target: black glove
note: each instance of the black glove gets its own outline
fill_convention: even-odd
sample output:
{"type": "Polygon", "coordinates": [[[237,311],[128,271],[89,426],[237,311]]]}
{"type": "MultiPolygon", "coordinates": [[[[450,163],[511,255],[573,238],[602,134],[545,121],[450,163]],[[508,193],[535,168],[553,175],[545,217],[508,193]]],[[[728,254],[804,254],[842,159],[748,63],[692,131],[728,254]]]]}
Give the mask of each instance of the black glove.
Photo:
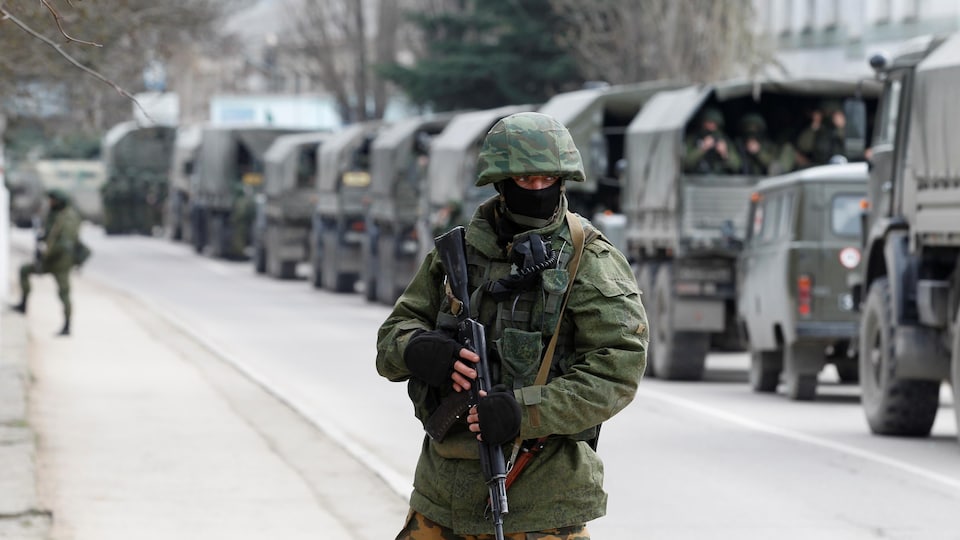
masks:
{"type": "Polygon", "coordinates": [[[413,376],[425,382],[429,385],[439,387],[452,383],[451,376],[454,368],[454,364],[459,358],[459,352],[462,347],[459,343],[441,331],[421,331],[409,340],[403,354],[404,362],[413,376]]]}
{"type": "Polygon", "coordinates": [[[522,416],[521,408],[513,393],[509,391],[502,385],[497,385],[484,397],[480,399],[477,405],[477,411],[481,435],[484,442],[494,446],[508,443],[517,437],[520,431],[522,416]]]}

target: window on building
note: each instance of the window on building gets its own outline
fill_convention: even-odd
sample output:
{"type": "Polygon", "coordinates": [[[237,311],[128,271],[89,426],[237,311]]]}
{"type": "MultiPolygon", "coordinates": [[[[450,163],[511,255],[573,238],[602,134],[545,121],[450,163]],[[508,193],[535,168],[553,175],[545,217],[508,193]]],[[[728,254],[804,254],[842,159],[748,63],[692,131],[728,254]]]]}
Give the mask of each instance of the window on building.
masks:
{"type": "Polygon", "coordinates": [[[793,0],[783,0],[781,6],[782,10],[781,15],[781,34],[786,35],[790,34],[792,32],[793,14],[793,0]]]}

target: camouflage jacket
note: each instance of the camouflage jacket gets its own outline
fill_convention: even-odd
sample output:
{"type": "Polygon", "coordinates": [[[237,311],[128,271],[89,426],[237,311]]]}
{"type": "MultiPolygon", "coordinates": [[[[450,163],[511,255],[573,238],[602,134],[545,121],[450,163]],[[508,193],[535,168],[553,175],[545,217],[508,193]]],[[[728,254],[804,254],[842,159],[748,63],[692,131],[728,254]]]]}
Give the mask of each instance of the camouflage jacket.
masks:
{"type": "Polygon", "coordinates": [[[51,272],[68,271],[72,268],[74,261],[73,254],[79,238],[79,231],[81,223],[80,215],[72,206],[68,205],[59,211],[51,211],[46,220],[44,240],[46,244],[46,250],[43,256],[42,265],[44,269],[51,272]]]}
{"type": "MultiPolygon", "coordinates": [[[[556,319],[550,320],[549,294],[533,294],[542,299],[527,307],[507,306],[507,313],[530,313],[523,325],[504,323],[504,308],[486,294],[473,294],[474,315],[487,328],[487,340],[502,364],[494,366],[494,379],[512,388],[524,411],[521,430],[523,440],[552,436],[509,490],[509,513],[505,516],[504,531],[536,531],[590,521],[606,514],[606,495],[602,488],[604,465],[585,440],[594,428],[631,403],[645,366],[648,330],[637,284],[623,255],[601,236],[586,246],[563,316],[553,378],[544,386],[533,386],[542,350],[555,329],[556,319]],[[541,422],[538,428],[530,424],[530,408],[539,407],[541,422]],[[533,332],[522,331],[517,326],[532,327],[533,332]]],[[[484,514],[488,490],[482,479],[475,436],[462,423],[454,427],[441,444],[426,437],[416,470],[410,506],[434,521],[454,529],[459,534],[490,534],[494,530],[484,514]]],[[[442,327],[451,319],[441,264],[435,251],[430,253],[378,332],[377,372],[391,381],[406,381],[418,417],[423,420],[450,388],[436,388],[412,378],[402,359],[405,346],[414,332],[442,327]]],[[[510,273],[508,254],[497,245],[495,231],[484,216],[496,202],[492,198],[475,213],[466,234],[471,290],[510,273]]],[[[562,216],[538,232],[551,237],[552,249],[572,253],[571,235],[562,216]]],[[[543,288],[564,283],[562,279],[548,279],[544,273],[543,288]]],[[[503,447],[508,460],[512,445],[503,447]]]]}

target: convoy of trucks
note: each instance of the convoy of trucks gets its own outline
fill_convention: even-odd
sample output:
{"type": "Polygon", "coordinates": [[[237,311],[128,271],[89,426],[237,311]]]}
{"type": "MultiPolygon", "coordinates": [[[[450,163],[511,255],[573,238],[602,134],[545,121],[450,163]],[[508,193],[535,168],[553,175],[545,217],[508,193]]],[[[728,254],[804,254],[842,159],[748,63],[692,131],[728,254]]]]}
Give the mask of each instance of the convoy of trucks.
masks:
{"type": "MultiPolygon", "coordinates": [[[[693,85],[665,82],[593,87],[557,95],[545,103],[423,115],[391,123],[365,122],[326,132],[296,127],[250,126],[117,127],[105,139],[106,186],[115,186],[155,165],[141,189],[145,204],[164,208],[167,235],[214,256],[241,259],[252,255],[256,272],[293,279],[301,262],[310,266],[309,283],[334,292],[363,291],[370,302],[395,303],[438,234],[464,222],[494,190],[474,187],[476,160],[485,134],[501,117],[534,109],[555,117],[568,127],[583,157],[588,182],[567,186],[571,208],[589,217],[628,256],[643,294],[651,330],[647,376],[679,380],[700,380],[710,350],[749,350],[749,385],[755,392],[782,392],[792,399],[814,399],[821,370],[832,364],[842,382],[859,383],[869,428],[877,434],[919,436],[930,434],[944,381],[960,388],[960,240],[960,108],[951,92],[960,84],[960,36],[912,40],[894,57],[873,57],[874,79],[757,79],[693,85]],[[123,140],[143,141],[126,149],[123,140]]],[[[119,231],[104,188],[106,231],[119,231]]],[[[954,412],[960,425],[960,400],[954,399],[954,412]]]]}

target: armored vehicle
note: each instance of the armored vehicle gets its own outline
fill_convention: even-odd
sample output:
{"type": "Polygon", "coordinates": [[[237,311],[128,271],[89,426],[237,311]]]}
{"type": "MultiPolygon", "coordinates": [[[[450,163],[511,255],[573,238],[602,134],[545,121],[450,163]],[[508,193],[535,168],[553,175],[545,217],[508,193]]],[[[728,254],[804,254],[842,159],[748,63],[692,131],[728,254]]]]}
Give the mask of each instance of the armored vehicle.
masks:
{"type": "Polygon", "coordinates": [[[608,214],[620,214],[620,170],[624,162],[624,142],[627,127],[648,99],[658,91],[678,87],[676,83],[658,81],[649,83],[596,87],[559,94],[546,102],[538,111],[554,117],[566,126],[581,152],[586,176],[585,182],[574,182],[566,185],[566,193],[571,210],[593,219],[596,225],[623,251],[623,232],[604,225],[623,222],[606,218],[608,214]]]}
{"type": "Polygon", "coordinates": [[[804,400],[813,399],[816,393],[818,374],[827,363],[834,365],[842,382],[857,382],[856,342],[857,320],[850,288],[860,263],[861,203],[866,197],[867,168],[865,162],[814,167],[761,181],[752,195],[744,248],[737,263],[738,285],[737,306],[751,354],[750,385],[757,392],[775,392],[782,375],[790,399],[804,400]]]}
{"type": "Polygon", "coordinates": [[[189,196],[192,176],[195,171],[197,156],[202,134],[202,126],[198,125],[178,126],[176,134],[169,173],[167,203],[165,209],[165,228],[166,236],[173,240],[190,242],[189,196]]]}
{"type": "Polygon", "coordinates": [[[313,286],[337,292],[353,292],[361,272],[363,246],[367,238],[367,213],[370,205],[369,190],[371,182],[370,169],[370,154],[372,142],[381,127],[381,123],[374,121],[347,126],[325,141],[318,153],[317,189],[319,198],[313,214],[310,243],[311,253],[311,279],[313,286]]]}
{"type": "Polygon", "coordinates": [[[254,212],[254,197],[261,187],[264,168],[264,153],[277,137],[306,130],[269,126],[204,126],[189,195],[191,230],[190,237],[195,250],[200,253],[206,250],[214,257],[237,259],[246,258],[251,241],[254,212]]]}
{"type": "Polygon", "coordinates": [[[937,414],[942,381],[950,381],[954,391],[953,409],[960,426],[960,298],[960,170],[956,166],[960,150],[960,110],[955,94],[960,83],[960,34],[947,37],[929,38],[907,43],[895,58],[874,57],[871,62],[883,83],[883,95],[876,120],[877,129],[873,140],[861,288],[864,298],[860,308],[860,370],[861,400],[870,429],[880,435],[927,436],[937,414]]]}
{"type": "Polygon", "coordinates": [[[366,295],[369,300],[392,305],[403,291],[420,264],[416,224],[428,164],[431,140],[440,133],[456,113],[446,113],[409,118],[386,128],[373,141],[372,150],[369,224],[362,265],[366,295]]]}
{"type": "Polygon", "coordinates": [[[433,247],[433,238],[459,224],[465,225],[479,205],[497,193],[492,186],[475,187],[477,161],[483,140],[490,128],[503,117],[517,113],[537,110],[535,105],[513,105],[486,110],[465,112],[456,115],[432,142],[422,205],[417,225],[418,251],[417,261],[422,260],[433,247]]]}
{"type": "Polygon", "coordinates": [[[265,170],[262,194],[258,194],[254,232],[254,266],[258,273],[266,273],[281,280],[295,278],[297,265],[308,260],[310,234],[313,211],[317,201],[316,184],[317,156],[319,147],[331,134],[324,132],[283,135],[276,139],[264,155],[265,170]]]}
{"type": "Polygon", "coordinates": [[[106,234],[130,233],[153,234],[155,227],[163,226],[163,215],[168,183],[168,177],[176,131],[175,127],[162,125],[140,126],[134,122],[123,122],[108,130],[102,142],[102,158],[106,173],[106,181],[101,190],[104,215],[103,225],[106,234]]]}
{"type": "MultiPolygon", "coordinates": [[[[879,86],[839,80],[770,80],[699,85],[660,92],[650,99],[628,127],[626,177],[621,200],[627,220],[626,253],[634,265],[640,287],[645,293],[645,302],[652,332],[647,373],[667,379],[700,380],[710,348],[742,349],[742,340],[737,323],[735,265],[745,237],[749,197],[758,181],[771,173],[790,171],[808,159],[798,151],[800,137],[808,126],[823,125],[823,133],[833,140],[839,126],[830,126],[819,108],[832,101],[855,95],[876,96],[879,86]],[[752,132],[742,127],[748,117],[757,125],[766,125],[759,151],[748,142],[752,132]],[[765,150],[767,159],[763,167],[755,166],[765,150]]],[[[859,153],[845,147],[838,150],[842,155],[821,157],[821,164],[832,158],[862,160],[862,141],[859,153]]],[[[842,131],[839,143],[844,144],[842,131]]]]}

